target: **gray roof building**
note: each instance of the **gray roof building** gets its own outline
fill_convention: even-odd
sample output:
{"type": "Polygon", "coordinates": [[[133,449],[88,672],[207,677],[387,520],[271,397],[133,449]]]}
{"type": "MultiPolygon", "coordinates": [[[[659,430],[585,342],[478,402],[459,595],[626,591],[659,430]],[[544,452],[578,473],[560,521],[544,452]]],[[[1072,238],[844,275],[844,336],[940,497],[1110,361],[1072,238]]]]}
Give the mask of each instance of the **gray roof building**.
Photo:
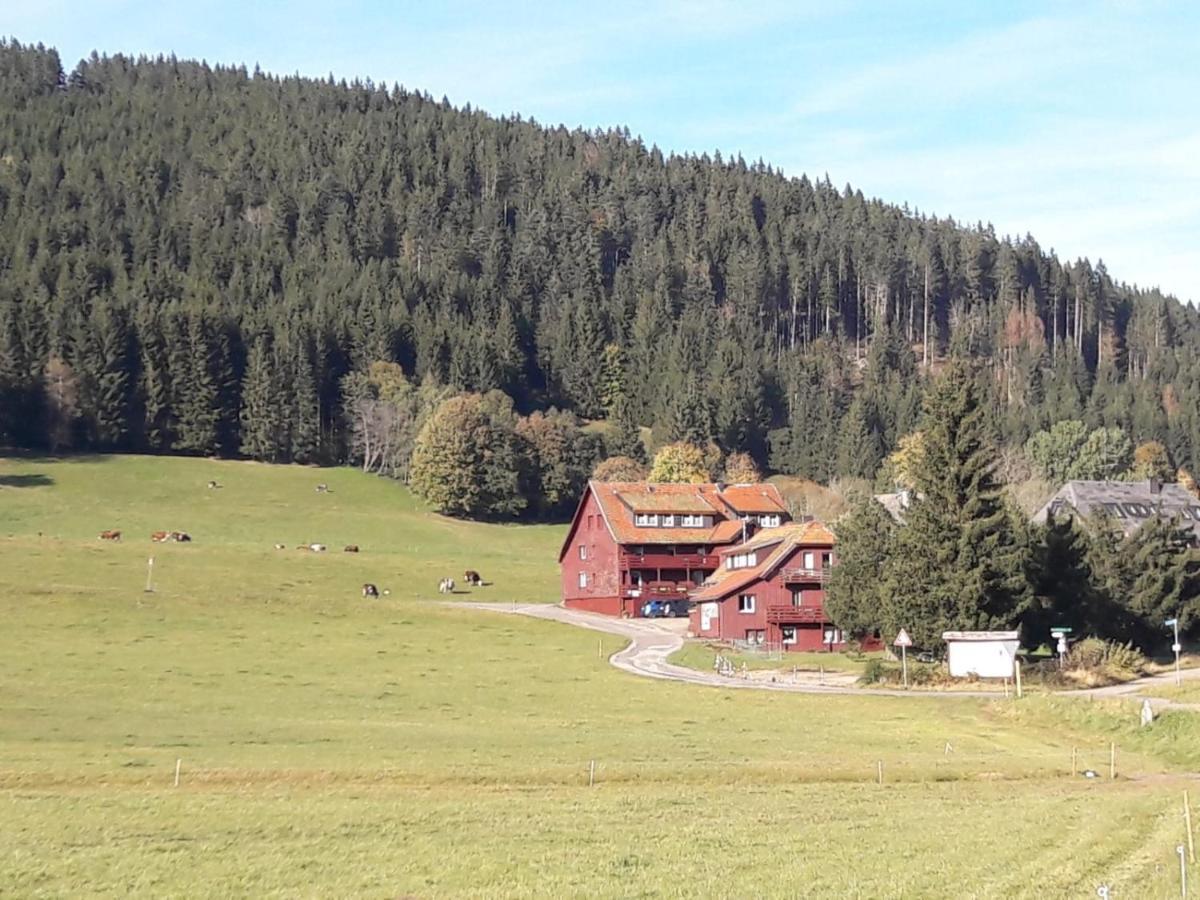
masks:
{"type": "Polygon", "coordinates": [[[1179,484],[1171,483],[1164,484],[1152,480],[1131,482],[1109,481],[1069,481],[1032,517],[1035,523],[1044,524],[1049,515],[1078,514],[1086,518],[1098,513],[1104,514],[1128,536],[1134,533],[1151,517],[1167,517],[1175,520],[1182,526],[1191,530],[1194,542],[1200,545],[1200,500],[1179,484]]]}

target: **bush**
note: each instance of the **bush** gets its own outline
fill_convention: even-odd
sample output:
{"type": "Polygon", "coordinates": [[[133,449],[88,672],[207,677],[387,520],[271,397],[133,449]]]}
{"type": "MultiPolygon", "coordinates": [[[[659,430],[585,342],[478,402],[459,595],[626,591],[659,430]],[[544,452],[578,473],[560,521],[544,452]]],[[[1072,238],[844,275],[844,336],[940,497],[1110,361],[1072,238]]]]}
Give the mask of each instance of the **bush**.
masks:
{"type": "Polygon", "coordinates": [[[862,674],[859,679],[860,683],[869,685],[879,683],[885,680],[887,675],[887,670],[883,660],[879,658],[872,658],[867,661],[862,674]]]}

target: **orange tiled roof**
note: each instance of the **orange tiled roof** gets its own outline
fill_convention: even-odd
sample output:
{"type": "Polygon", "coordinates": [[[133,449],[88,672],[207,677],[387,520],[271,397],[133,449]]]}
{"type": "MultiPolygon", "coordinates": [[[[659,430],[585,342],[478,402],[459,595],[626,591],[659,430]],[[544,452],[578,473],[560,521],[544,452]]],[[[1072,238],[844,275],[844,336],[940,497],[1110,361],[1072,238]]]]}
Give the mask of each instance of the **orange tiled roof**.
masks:
{"type": "MultiPolygon", "coordinates": [[[[601,482],[592,481],[588,486],[594,492],[609,530],[617,542],[623,544],[724,544],[739,539],[742,529],[741,523],[736,521],[729,504],[725,502],[725,493],[714,483],[688,484],[601,482]],[[634,518],[634,511],[701,514],[714,516],[714,525],[708,528],[636,526],[634,518]]],[[[777,505],[768,512],[787,512],[775,485],[765,485],[737,486],[725,490],[742,490],[748,488],[759,492],[764,505],[769,499],[777,505]]]]}
{"type": "Polygon", "coordinates": [[[739,484],[726,486],[720,493],[721,499],[735,511],[741,514],[765,514],[786,513],[787,509],[777,488],[771,484],[739,484]]]}
{"type": "Polygon", "coordinates": [[[690,593],[690,599],[697,602],[720,600],[761,579],[769,578],[777,568],[799,548],[803,546],[832,545],[836,540],[834,534],[821,522],[811,521],[764,530],[746,543],[722,549],[722,556],[764,548],[772,548],[755,566],[742,569],[728,569],[722,564],[702,587],[690,593]]]}
{"type": "Polygon", "coordinates": [[[655,486],[653,491],[644,490],[648,485],[641,490],[619,490],[617,493],[620,499],[635,512],[656,513],[686,513],[711,515],[719,511],[699,491],[668,491],[662,489],[668,487],[692,487],[685,485],[667,485],[655,486]]]}

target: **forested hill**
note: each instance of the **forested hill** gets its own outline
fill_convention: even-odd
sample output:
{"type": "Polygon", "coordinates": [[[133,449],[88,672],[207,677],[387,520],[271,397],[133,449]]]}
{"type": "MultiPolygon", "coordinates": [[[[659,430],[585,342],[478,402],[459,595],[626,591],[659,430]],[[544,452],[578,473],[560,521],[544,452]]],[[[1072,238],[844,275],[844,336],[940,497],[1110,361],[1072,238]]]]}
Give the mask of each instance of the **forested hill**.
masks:
{"type": "Polygon", "coordinates": [[[962,226],[737,159],[666,156],[620,130],[588,133],[493,117],[398,88],[274,76],[189,62],[93,56],[66,75],[52,49],[0,45],[0,444],[254,455],[303,460],[345,458],[347,435],[340,393],[344,375],[378,360],[399,361],[410,379],[474,391],[502,388],[522,411],[552,407],[654,427],[655,438],[713,439],[725,450],[746,449],[772,468],[825,480],[837,474],[869,475],[916,421],[927,372],[949,353],[978,358],[1001,438],[1013,446],[1060,417],[1122,427],[1135,440],[1157,438],[1184,466],[1200,464],[1200,312],[1173,299],[1116,282],[1099,264],[1061,262],[1031,239],[1003,240],[989,228],[962,226]],[[243,428],[258,427],[246,385],[273,415],[270,433],[244,442],[243,428]]]}

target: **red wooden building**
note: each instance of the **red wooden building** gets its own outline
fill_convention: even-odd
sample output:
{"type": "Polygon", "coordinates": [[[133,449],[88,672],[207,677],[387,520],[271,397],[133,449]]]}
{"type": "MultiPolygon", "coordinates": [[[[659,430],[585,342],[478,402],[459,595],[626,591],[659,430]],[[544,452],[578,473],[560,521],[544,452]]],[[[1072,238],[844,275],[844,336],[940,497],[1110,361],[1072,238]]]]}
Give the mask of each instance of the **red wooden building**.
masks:
{"type": "Polygon", "coordinates": [[[762,528],[778,528],[789,520],[788,510],[774,485],[607,483],[591,481],[581,500],[560,553],[563,601],[565,606],[613,615],[640,616],[648,600],[676,601],[682,612],[690,591],[701,584],[718,569],[718,549],[738,542],[762,528]]]}
{"type": "Polygon", "coordinates": [[[720,566],[712,576],[691,592],[691,632],[695,637],[777,646],[790,651],[844,650],[846,638],[824,612],[825,585],[836,558],[834,553],[835,535],[821,523],[812,521],[763,530],[746,542],[719,550],[720,566]]]}

